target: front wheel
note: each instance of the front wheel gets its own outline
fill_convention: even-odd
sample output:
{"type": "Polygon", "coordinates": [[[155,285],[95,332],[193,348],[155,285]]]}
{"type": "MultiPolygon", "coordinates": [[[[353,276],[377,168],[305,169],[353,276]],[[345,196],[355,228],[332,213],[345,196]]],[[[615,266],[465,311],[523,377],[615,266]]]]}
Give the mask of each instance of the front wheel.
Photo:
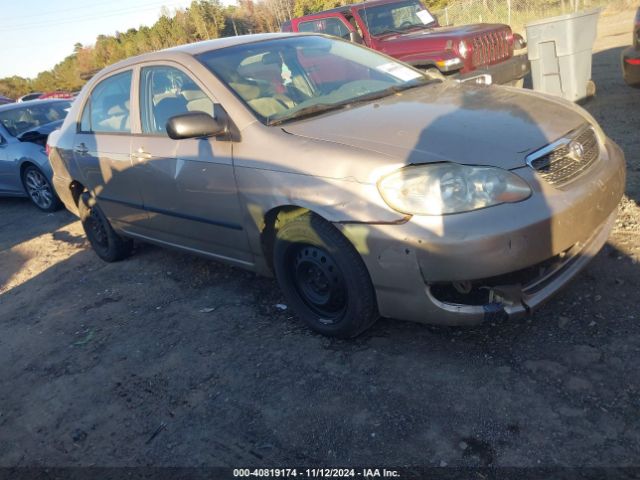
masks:
{"type": "Polygon", "coordinates": [[[22,179],[25,190],[29,196],[34,205],[41,210],[47,212],[53,212],[61,207],[61,203],[56,194],[49,180],[40,169],[32,165],[28,165],[24,170],[22,175],[22,179]]]}
{"type": "Polygon", "coordinates": [[[78,210],[82,225],[86,235],[95,253],[103,260],[107,262],[114,262],[125,258],[130,255],[133,245],[132,240],[123,237],[117,234],[100,208],[89,194],[85,192],[79,199],[78,210]]]}
{"type": "Polygon", "coordinates": [[[355,337],[371,326],[379,317],[374,289],[364,262],[353,246],[334,226],[313,213],[306,213],[279,226],[274,247],[274,266],[277,279],[287,299],[299,316],[314,330],[324,335],[345,338],[355,337]]]}

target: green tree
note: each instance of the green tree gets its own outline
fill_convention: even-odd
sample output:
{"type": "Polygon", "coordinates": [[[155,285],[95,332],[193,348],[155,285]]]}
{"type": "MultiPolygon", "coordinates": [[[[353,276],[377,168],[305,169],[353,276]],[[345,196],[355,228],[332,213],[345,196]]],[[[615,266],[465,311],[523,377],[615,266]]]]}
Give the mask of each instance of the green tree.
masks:
{"type": "Polygon", "coordinates": [[[97,71],[115,62],[132,56],[181,44],[227,36],[274,31],[278,30],[282,22],[291,18],[297,5],[304,13],[337,5],[339,0],[238,0],[236,5],[225,7],[220,0],[193,0],[188,8],[175,10],[172,14],[166,7],[162,9],[160,18],[150,27],[131,28],[125,32],[118,32],[114,35],[98,35],[93,45],[74,44],[73,52],[50,70],[41,72],[33,79],[14,77],[0,79],[0,93],[15,98],[35,90],[46,91],[59,90],[77,90],[97,71]]]}

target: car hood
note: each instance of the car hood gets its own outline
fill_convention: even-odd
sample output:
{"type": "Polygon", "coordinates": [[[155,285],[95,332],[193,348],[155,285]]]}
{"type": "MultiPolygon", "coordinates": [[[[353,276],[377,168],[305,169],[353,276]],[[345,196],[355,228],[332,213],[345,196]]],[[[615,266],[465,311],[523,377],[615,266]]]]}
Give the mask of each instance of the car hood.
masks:
{"type": "Polygon", "coordinates": [[[387,42],[392,42],[410,40],[417,40],[426,38],[430,41],[437,39],[453,40],[474,37],[486,33],[504,30],[508,26],[501,24],[489,24],[483,23],[481,24],[474,24],[462,26],[442,27],[424,28],[426,29],[412,31],[400,34],[390,34],[382,37],[382,41],[387,42]]]}
{"type": "Polygon", "coordinates": [[[476,165],[490,165],[510,169],[524,166],[526,155],[558,139],[586,122],[585,118],[574,109],[557,100],[531,92],[505,87],[479,87],[462,85],[455,82],[446,81],[441,83],[408,90],[370,103],[357,105],[320,116],[283,125],[283,129],[290,134],[342,144],[379,153],[393,158],[395,162],[411,164],[447,161],[476,165]]]}
{"type": "Polygon", "coordinates": [[[30,130],[25,131],[18,136],[18,139],[22,142],[42,143],[42,144],[46,143],[46,140],[49,134],[55,130],[61,127],[63,120],[57,120],[55,121],[41,125],[30,130]]]}

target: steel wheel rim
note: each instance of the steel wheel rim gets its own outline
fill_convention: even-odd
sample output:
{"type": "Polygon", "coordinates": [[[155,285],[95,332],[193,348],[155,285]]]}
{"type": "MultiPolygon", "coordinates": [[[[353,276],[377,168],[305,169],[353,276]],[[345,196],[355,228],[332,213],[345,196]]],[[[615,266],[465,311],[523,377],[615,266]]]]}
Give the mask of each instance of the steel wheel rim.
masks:
{"type": "Polygon", "coordinates": [[[343,274],[331,256],[324,249],[308,245],[302,245],[294,249],[290,264],[290,274],[298,294],[307,306],[318,316],[323,324],[334,324],[338,322],[347,306],[347,292],[343,274]]]}
{"type": "Polygon", "coordinates": [[[108,237],[107,232],[103,223],[93,208],[86,220],[87,233],[88,232],[93,244],[98,247],[102,249],[108,249],[108,237]]]}
{"type": "Polygon", "coordinates": [[[42,173],[39,170],[32,168],[27,173],[25,177],[25,185],[28,193],[33,202],[38,206],[45,209],[50,207],[53,201],[53,194],[49,183],[42,173]]]}

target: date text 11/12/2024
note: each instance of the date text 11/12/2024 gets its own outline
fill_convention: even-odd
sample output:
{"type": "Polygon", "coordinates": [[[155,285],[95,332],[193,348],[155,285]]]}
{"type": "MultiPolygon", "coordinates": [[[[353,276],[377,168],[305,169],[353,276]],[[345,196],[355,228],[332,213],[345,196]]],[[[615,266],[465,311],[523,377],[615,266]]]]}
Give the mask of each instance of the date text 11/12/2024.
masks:
{"type": "Polygon", "coordinates": [[[346,468],[306,468],[302,469],[292,468],[280,468],[254,469],[242,468],[233,470],[233,474],[234,478],[253,477],[296,478],[362,478],[366,479],[371,478],[398,478],[400,475],[397,470],[393,470],[374,468],[364,468],[360,469],[346,468]]]}

